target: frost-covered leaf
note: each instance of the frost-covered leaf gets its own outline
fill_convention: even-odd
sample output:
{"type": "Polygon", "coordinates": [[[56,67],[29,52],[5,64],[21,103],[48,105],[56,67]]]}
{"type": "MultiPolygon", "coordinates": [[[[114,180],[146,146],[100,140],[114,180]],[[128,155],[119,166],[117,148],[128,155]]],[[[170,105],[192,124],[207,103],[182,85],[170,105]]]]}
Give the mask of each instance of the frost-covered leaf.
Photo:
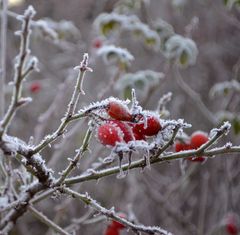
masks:
{"type": "Polygon", "coordinates": [[[167,22],[161,19],[159,19],[155,21],[153,25],[154,30],[157,32],[161,40],[161,49],[164,49],[165,47],[165,43],[169,38],[170,37],[174,35],[174,30],[172,26],[173,25],[171,25],[167,22]]]}
{"type": "Polygon", "coordinates": [[[130,65],[131,61],[135,59],[134,58],[132,54],[126,49],[114,46],[115,45],[105,45],[99,49],[97,54],[100,56],[102,56],[106,64],[115,64],[130,65]]]}
{"type": "Polygon", "coordinates": [[[230,81],[226,81],[218,83],[215,84],[211,89],[209,93],[210,97],[214,97],[222,95],[227,95],[232,91],[240,92],[240,83],[236,80],[232,80],[230,81]]]}
{"type": "Polygon", "coordinates": [[[96,19],[95,18],[94,25],[98,33],[106,37],[119,30],[127,19],[128,18],[127,16],[118,14],[114,12],[110,13],[104,13],[100,14],[96,19]]]}
{"type": "Polygon", "coordinates": [[[80,33],[79,29],[76,27],[72,21],[62,20],[58,22],[56,22],[49,18],[44,18],[46,19],[42,19],[35,22],[35,30],[38,36],[49,39],[54,41],[59,40],[66,40],[74,38],[79,38],[81,34],[80,33]]]}
{"type": "Polygon", "coordinates": [[[198,54],[198,50],[196,45],[194,41],[190,38],[186,38],[180,35],[175,35],[171,37],[166,41],[164,54],[168,59],[176,62],[176,63],[182,67],[186,67],[190,65],[194,65],[196,63],[196,59],[198,54]]]}
{"type": "Polygon", "coordinates": [[[161,41],[159,36],[157,32],[156,31],[151,29],[148,25],[143,23],[136,17],[133,17],[127,22],[128,23],[123,25],[123,28],[128,31],[132,32],[133,35],[143,41],[143,42],[146,46],[151,48],[155,50],[159,50],[160,48],[160,43],[161,41]]]}
{"type": "Polygon", "coordinates": [[[124,98],[130,98],[131,93],[131,89],[134,88],[138,94],[139,97],[144,98],[148,93],[150,89],[158,85],[161,79],[163,79],[164,75],[163,73],[157,72],[150,70],[142,70],[144,71],[139,71],[135,73],[129,73],[122,76],[118,81],[115,86],[115,88],[121,92],[122,92],[124,98]]]}

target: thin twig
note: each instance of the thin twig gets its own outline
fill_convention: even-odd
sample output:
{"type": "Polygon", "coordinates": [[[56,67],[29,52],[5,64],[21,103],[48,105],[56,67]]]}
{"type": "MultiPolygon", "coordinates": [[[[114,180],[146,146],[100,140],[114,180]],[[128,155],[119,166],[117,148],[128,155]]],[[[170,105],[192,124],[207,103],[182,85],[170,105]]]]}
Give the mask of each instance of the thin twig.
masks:
{"type": "Polygon", "coordinates": [[[39,220],[43,223],[47,225],[47,226],[51,228],[58,233],[62,234],[63,235],[71,235],[67,232],[63,230],[65,229],[63,229],[59,226],[49,219],[42,213],[40,212],[32,206],[29,206],[28,208],[31,213],[39,220]]]}
{"type": "Polygon", "coordinates": [[[0,119],[3,117],[5,108],[5,90],[6,72],[6,50],[7,42],[6,44],[7,34],[7,14],[8,4],[8,0],[2,0],[2,4],[1,21],[1,58],[0,81],[0,119]]]}
{"type": "Polygon", "coordinates": [[[83,156],[83,155],[88,149],[89,143],[92,133],[91,129],[89,128],[86,133],[84,138],[83,143],[81,147],[77,152],[73,160],[70,160],[70,162],[66,169],[63,171],[61,177],[57,180],[56,185],[61,185],[59,184],[63,183],[66,178],[72,171],[77,165],[79,161],[83,156]]]}

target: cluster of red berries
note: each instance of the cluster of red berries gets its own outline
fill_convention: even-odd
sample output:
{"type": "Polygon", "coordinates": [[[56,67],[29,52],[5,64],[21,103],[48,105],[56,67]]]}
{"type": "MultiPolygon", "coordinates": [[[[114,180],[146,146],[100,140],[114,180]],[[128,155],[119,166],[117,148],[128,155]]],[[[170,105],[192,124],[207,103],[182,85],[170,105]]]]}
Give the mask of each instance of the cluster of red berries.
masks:
{"type": "Polygon", "coordinates": [[[137,119],[136,116],[131,114],[131,113],[127,106],[120,101],[116,100],[110,100],[105,110],[112,119],[106,120],[103,124],[98,127],[97,131],[97,135],[100,142],[104,145],[115,146],[117,142],[123,143],[127,143],[134,140],[145,140],[147,136],[154,136],[162,129],[159,118],[154,114],[148,113],[146,116],[146,120],[144,124],[144,119],[143,115],[138,115],[137,119]]]}
{"type": "MultiPolygon", "coordinates": [[[[104,234],[105,235],[118,235],[120,234],[120,230],[124,229],[125,227],[124,225],[118,222],[113,220],[109,226],[107,228],[104,234]]],[[[122,213],[118,214],[121,218],[126,218],[126,215],[122,213]]]]}
{"type": "MultiPolygon", "coordinates": [[[[202,145],[208,141],[208,136],[206,133],[199,131],[195,131],[188,140],[184,142],[185,141],[176,141],[175,146],[175,151],[178,152],[186,150],[190,150],[197,149],[202,146],[202,145]]],[[[200,157],[192,157],[188,158],[188,160],[196,162],[202,162],[206,159],[202,156],[198,156],[200,157]]]]}

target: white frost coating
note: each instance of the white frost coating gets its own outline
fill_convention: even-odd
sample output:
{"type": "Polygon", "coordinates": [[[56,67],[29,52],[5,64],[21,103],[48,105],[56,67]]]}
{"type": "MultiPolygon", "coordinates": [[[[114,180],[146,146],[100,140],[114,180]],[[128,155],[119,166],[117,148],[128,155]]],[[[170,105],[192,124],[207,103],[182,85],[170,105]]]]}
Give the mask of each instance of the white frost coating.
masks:
{"type": "Polygon", "coordinates": [[[38,67],[39,61],[37,57],[33,56],[30,60],[29,62],[29,66],[31,66],[35,71],[39,72],[40,70],[38,67]]]}
{"type": "Polygon", "coordinates": [[[161,122],[162,128],[162,130],[160,131],[155,139],[155,143],[158,145],[162,146],[172,138],[173,133],[174,129],[178,126],[179,128],[178,135],[181,139],[184,136],[183,131],[184,128],[190,128],[191,126],[191,124],[185,123],[183,119],[173,120],[167,120],[161,119],[160,124],[161,122]]]}
{"type": "Polygon", "coordinates": [[[31,18],[35,16],[36,12],[32,5],[29,5],[27,9],[25,10],[24,15],[26,17],[30,17],[31,18]]]}
{"type": "Polygon", "coordinates": [[[97,53],[98,55],[103,57],[105,63],[108,64],[108,63],[113,64],[121,62],[122,63],[129,65],[132,60],[134,60],[134,56],[126,49],[114,46],[115,45],[105,45],[99,49],[97,53]]]}
{"type": "Polygon", "coordinates": [[[164,53],[166,57],[170,60],[175,60],[180,66],[185,67],[189,65],[193,65],[196,63],[196,59],[198,54],[198,50],[196,45],[194,41],[190,38],[186,38],[180,35],[174,35],[168,39],[165,45],[165,51],[164,53]]]}
{"type": "Polygon", "coordinates": [[[18,104],[20,106],[26,105],[31,102],[32,102],[32,98],[30,97],[23,97],[19,99],[18,104]]]}
{"type": "Polygon", "coordinates": [[[230,148],[234,145],[230,142],[227,142],[224,146],[226,148],[230,148]]]}
{"type": "Polygon", "coordinates": [[[231,128],[231,123],[229,121],[225,121],[227,122],[224,122],[222,126],[219,128],[213,128],[210,132],[209,136],[212,138],[214,136],[218,133],[221,132],[219,133],[223,132],[226,136],[228,134],[231,128]]]}
{"type": "Polygon", "coordinates": [[[23,149],[21,150],[27,149],[27,147],[26,143],[15,137],[10,136],[6,135],[3,136],[3,141],[4,141],[7,148],[8,149],[10,150],[12,154],[16,154],[19,149],[23,149]]]}
{"type": "Polygon", "coordinates": [[[127,143],[119,143],[114,147],[112,151],[113,153],[117,153],[121,152],[125,153],[133,151],[139,151],[143,150],[144,151],[148,151],[154,148],[154,143],[149,144],[149,143],[143,140],[136,140],[134,141],[130,141],[127,143]]]}
{"type": "Polygon", "coordinates": [[[128,88],[134,88],[138,94],[139,97],[143,99],[147,96],[150,89],[158,85],[160,81],[164,78],[164,74],[160,72],[156,72],[151,70],[142,70],[144,71],[139,71],[135,73],[128,73],[122,76],[117,82],[115,86],[116,89],[121,92],[128,88]]]}
{"type": "Polygon", "coordinates": [[[8,197],[6,196],[0,196],[0,209],[5,207],[8,203],[8,197]]]}
{"type": "Polygon", "coordinates": [[[240,83],[236,80],[232,80],[230,81],[226,81],[215,84],[211,89],[209,93],[210,97],[214,98],[214,97],[218,96],[225,95],[229,94],[230,91],[233,91],[240,92],[240,83]]]}

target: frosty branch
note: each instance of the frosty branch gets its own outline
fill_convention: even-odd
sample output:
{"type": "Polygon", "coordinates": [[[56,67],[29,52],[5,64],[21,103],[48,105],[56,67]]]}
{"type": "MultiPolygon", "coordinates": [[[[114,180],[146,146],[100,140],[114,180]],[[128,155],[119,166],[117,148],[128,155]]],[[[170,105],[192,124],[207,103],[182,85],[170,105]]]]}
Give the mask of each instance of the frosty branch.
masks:
{"type": "Polygon", "coordinates": [[[106,216],[107,217],[115,220],[126,226],[135,232],[143,232],[147,234],[154,235],[154,234],[167,235],[173,235],[165,230],[158,227],[153,227],[141,225],[137,225],[131,222],[126,219],[122,218],[115,213],[114,209],[109,210],[101,206],[98,202],[93,199],[87,194],[81,194],[72,190],[68,188],[62,188],[61,190],[62,192],[70,195],[74,198],[80,199],[82,201],[89,206],[93,208],[99,212],[101,214],[106,216]]]}

